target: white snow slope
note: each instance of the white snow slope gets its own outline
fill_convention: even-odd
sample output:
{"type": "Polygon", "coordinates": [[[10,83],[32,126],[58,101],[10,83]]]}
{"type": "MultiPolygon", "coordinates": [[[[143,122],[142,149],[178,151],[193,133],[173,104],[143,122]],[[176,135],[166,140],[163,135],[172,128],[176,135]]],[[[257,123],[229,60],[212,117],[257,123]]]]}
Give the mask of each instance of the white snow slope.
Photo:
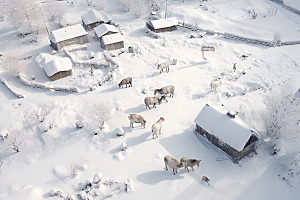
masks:
{"type": "MultiPolygon", "coordinates": [[[[17,29],[8,21],[8,17],[0,23],[0,51],[5,57],[5,50],[15,50],[21,52],[24,56],[33,55],[28,61],[25,76],[29,81],[34,74],[36,82],[66,86],[77,86],[80,93],[53,92],[25,86],[1,67],[1,75],[26,97],[18,100],[4,85],[0,83],[0,134],[16,132],[22,140],[18,154],[12,150],[2,150],[0,154],[0,200],[16,200],[63,199],[57,196],[51,197],[52,191],[61,191],[64,197],[71,195],[78,200],[80,191],[86,181],[92,181],[96,173],[102,173],[102,180],[97,185],[93,184],[89,191],[90,199],[114,199],[143,200],[152,199],[261,200],[300,199],[300,175],[288,176],[288,167],[281,164],[292,162],[290,154],[270,155],[268,139],[263,129],[258,111],[263,107],[262,99],[272,91],[283,91],[296,92],[300,86],[300,45],[273,47],[268,47],[228,40],[218,36],[209,36],[190,38],[191,34],[200,34],[187,29],[179,28],[175,31],[162,34],[166,41],[149,36],[144,31],[145,22],[150,19],[147,13],[137,20],[133,12],[125,12],[118,6],[118,0],[108,0],[105,11],[120,24],[126,47],[131,46],[139,50],[134,54],[114,52],[113,60],[121,66],[112,72],[113,79],[90,92],[89,86],[108,74],[110,69],[94,69],[94,77],[89,74],[90,67],[73,66],[73,75],[50,83],[43,71],[35,60],[39,53],[51,53],[47,34],[42,35],[40,43],[30,43],[24,38],[17,37],[17,29]],[[200,141],[194,133],[194,119],[206,103],[213,105],[225,105],[229,110],[237,111],[242,104],[246,113],[245,121],[259,132],[264,141],[254,153],[234,165],[226,155],[204,139],[200,141]],[[96,136],[89,120],[89,110],[91,103],[100,101],[109,104],[113,109],[112,118],[105,122],[103,131],[96,136]],[[201,159],[200,168],[194,167],[195,171],[188,172],[182,167],[175,176],[170,169],[166,171],[163,160],[165,155],[169,155],[178,160],[182,157],[201,159]],[[154,89],[173,84],[176,88],[174,98],[167,97],[168,101],[150,110],[145,108],[144,97],[154,96],[154,89]],[[131,113],[142,115],[147,121],[145,130],[137,123],[130,129],[128,117],[131,113]],[[162,133],[158,138],[152,139],[151,127],[160,117],[164,117],[162,133]],[[160,74],[156,64],[177,59],[179,63],[170,66],[170,72],[160,74]],[[119,89],[118,84],[124,77],[133,77],[133,87],[119,89]],[[36,119],[36,111],[42,108],[51,108],[43,123],[36,119]],[[217,88],[217,93],[211,92],[209,86],[210,82],[219,77],[224,83],[217,88]],[[204,53],[207,60],[202,59],[201,46],[213,46],[217,51],[204,53]],[[81,129],[76,129],[76,114],[81,114],[85,126],[81,129]],[[80,163],[77,177],[71,176],[71,163],[80,163]],[[126,135],[117,138],[114,129],[122,127],[126,135]],[[203,174],[211,180],[209,186],[201,180],[203,174]],[[124,141],[128,148],[122,152],[120,146],[124,141]],[[242,54],[250,56],[244,60],[239,59],[242,54]],[[233,73],[232,66],[237,62],[237,70],[233,73]],[[49,124],[54,124],[53,128],[49,130],[49,124]],[[128,184],[126,193],[124,181],[128,184]],[[234,95],[229,98],[226,93],[234,95]]],[[[272,40],[274,31],[282,30],[284,40],[300,40],[300,16],[296,15],[268,0],[211,0],[202,4],[208,7],[208,11],[203,10],[196,1],[169,1],[167,17],[175,17],[179,21],[191,22],[194,17],[203,19],[199,26],[206,29],[237,34],[250,37],[272,40]],[[253,20],[247,10],[254,9],[258,14],[258,18],[253,20]],[[279,8],[275,17],[267,12],[270,7],[279,8]]],[[[73,24],[80,23],[80,17],[90,9],[83,0],[73,0],[74,7],[69,6],[67,15],[73,24]]],[[[93,38],[94,34],[90,32],[88,50],[73,51],[72,55],[88,60],[89,51],[95,51],[95,59],[103,59],[98,52],[103,52],[98,42],[93,38]]],[[[58,24],[50,20],[46,22],[50,31],[59,28],[58,24]]],[[[62,51],[55,56],[66,57],[62,51]]],[[[157,11],[159,16],[164,16],[164,11],[157,11]]],[[[0,148],[5,142],[0,138],[0,148]]],[[[292,5],[300,7],[296,0],[292,5]]],[[[88,194],[80,192],[82,197],[88,194]]]]}

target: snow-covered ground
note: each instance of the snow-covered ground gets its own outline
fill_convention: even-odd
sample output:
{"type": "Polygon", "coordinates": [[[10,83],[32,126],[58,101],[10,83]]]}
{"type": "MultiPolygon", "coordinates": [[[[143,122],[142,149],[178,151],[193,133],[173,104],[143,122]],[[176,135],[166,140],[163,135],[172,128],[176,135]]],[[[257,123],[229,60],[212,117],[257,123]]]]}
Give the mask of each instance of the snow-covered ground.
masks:
{"type": "MultiPolygon", "coordinates": [[[[2,151],[0,155],[0,200],[25,199],[60,199],[60,197],[51,197],[51,190],[62,192],[64,196],[79,194],[81,189],[86,186],[86,181],[92,181],[97,171],[103,174],[102,180],[97,184],[92,184],[91,194],[93,199],[215,199],[262,199],[299,199],[300,193],[299,154],[283,154],[271,156],[270,145],[262,126],[259,111],[264,106],[263,100],[271,91],[287,91],[294,94],[300,87],[300,45],[269,47],[228,40],[218,36],[205,35],[201,38],[190,38],[191,34],[200,34],[189,29],[179,28],[174,32],[160,33],[166,39],[157,39],[144,32],[145,22],[149,20],[147,13],[137,20],[133,12],[124,12],[118,5],[118,0],[109,0],[105,10],[121,27],[125,43],[125,53],[128,45],[139,49],[139,53],[132,54],[126,53],[120,54],[116,51],[113,60],[119,64],[118,69],[94,69],[94,76],[90,76],[89,67],[73,67],[73,75],[51,83],[35,59],[40,53],[51,54],[52,50],[46,34],[39,44],[28,42],[17,35],[17,30],[7,19],[0,23],[0,52],[4,54],[8,50],[17,50],[25,56],[32,55],[24,76],[30,81],[33,74],[36,82],[66,86],[78,86],[79,93],[52,92],[23,85],[6,71],[2,70],[1,75],[26,98],[19,99],[10,92],[4,84],[0,84],[0,131],[3,135],[8,132],[16,132],[22,140],[18,154],[11,150],[2,151]],[[222,152],[204,139],[199,140],[194,131],[194,119],[206,103],[217,105],[224,104],[228,110],[237,111],[243,106],[245,113],[245,121],[258,131],[264,141],[254,153],[235,164],[222,152]],[[105,130],[94,136],[92,125],[88,120],[91,103],[101,101],[113,108],[112,118],[104,123],[105,130]],[[200,168],[194,167],[195,171],[186,172],[182,167],[175,176],[170,170],[166,172],[163,159],[165,155],[170,155],[178,160],[182,157],[201,159],[200,168]],[[145,109],[144,97],[154,96],[154,90],[168,85],[175,85],[175,95],[152,110],[145,109]],[[147,120],[145,129],[136,124],[130,129],[128,117],[131,113],[142,115],[147,120]],[[162,133],[158,138],[152,140],[151,127],[160,117],[164,117],[162,133]],[[179,63],[170,66],[170,72],[160,74],[156,64],[177,59],[179,63]],[[89,86],[108,74],[112,73],[112,80],[90,92],[89,86]],[[36,120],[35,113],[40,108],[49,108],[49,113],[43,122],[36,120]],[[133,87],[119,89],[118,84],[122,79],[129,76],[133,78],[133,87]],[[217,88],[217,93],[211,92],[209,85],[215,78],[221,78],[223,84],[217,88]],[[206,60],[202,59],[201,46],[213,46],[217,50],[205,53],[206,60]],[[81,129],[76,129],[76,114],[82,115],[85,126],[81,129]],[[78,176],[74,177],[71,173],[71,165],[79,162],[78,176]],[[121,137],[116,136],[115,129],[122,127],[126,134],[121,137]],[[200,179],[205,175],[211,180],[209,186],[200,179]],[[126,143],[128,148],[124,151],[120,151],[122,142],[126,143]],[[299,174],[289,175],[289,169],[293,169],[299,174]],[[237,62],[237,70],[233,73],[232,66],[237,62]],[[45,132],[48,125],[53,124],[53,128],[45,132]],[[245,60],[241,60],[241,55],[249,55],[245,60]],[[298,163],[289,165],[298,157],[298,163]]],[[[200,27],[222,32],[228,32],[249,37],[272,40],[274,32],[281,30],[284,40],[300,40],[300,16],[295,14],[268,0],[212,0],[201,3],[209,9],[204,11],[196,1],[169,1],[167,17],[176,17],[178,21],[190,22],[193,18],[201,18],[200,27]],[[257,19],[252,19],[247,10],[255,9],[258,14],[257,19]],[[269,7],[274,7],[279,10],[275,16],[268,12],[269,7]]],[[[88,60],[89,51],[95,52],[95,59],[103,60],[103,51],[91,31],[88,36],[91,44],[87,44],[87,50],[75,51],[71,53],[80,60],[88,60]]],[[[70,7],[66,15],[72,24],[80,23],[80,17],[91,9],[84,0],[74,0],[74,7],[70,7]]],[[[49,20],[48,25],[51,31],[58,28],[58,24],[49,20]]],[[[299,4],[290,0],[286,3],[299,9],[299,4]]],[[[58,52],[55,56],[66,57],[63,52],[58,52]]],[[[157,16],[164,16],[164,11],[158,11],[157,16]]],[[[1,137],[0,145],[4,145],[1,137]]]]}

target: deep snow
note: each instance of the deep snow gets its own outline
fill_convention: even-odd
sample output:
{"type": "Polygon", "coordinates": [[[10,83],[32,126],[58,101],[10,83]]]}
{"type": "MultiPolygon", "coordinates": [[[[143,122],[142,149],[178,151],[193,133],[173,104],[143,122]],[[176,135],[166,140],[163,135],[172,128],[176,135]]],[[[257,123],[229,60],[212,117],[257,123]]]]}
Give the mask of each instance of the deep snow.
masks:
{"type": "MultiPolygon", "coordinates": [[[[95,173],[102,173],[101,183],[130,181],[133,191],[124,192],[123,185],[101,185],[99,189],[95,189],[100,195],[94,199],[103,199],[113,194],[110,198],[135,199],[261,199],[299,199],[300,175],[292,177],[287,172],[294,165],[296,172],[299,168],[299,154],[291,154],[271,156],[269,150],[270,146],[259,117],[259,111],[263,106],[262,99],[272,91],[285,91],[296,92],[300,86],[300,70],[299,45],[275,47],[268,47],[227,40],[221,37],[204,35],[203,38],[190,38],[190,34],[200,34],[183,28],[167,33],[161,33],[166,39],[157,39],[148,35],[144,31],[145,22],[149,20],[149,16],[145,14],[138,20],[132,12],[126,13],[118,7],[117,0],[110,0],[105,11],[121,26],[126,48],[130,45],[139,50],[133,55],[126,53],[119,55],[116,51],[113,59],[121,66],[112,72],[113,79],[93,91],[88,90],[90,85],[107,74],[110,69],[94,69],[94,76],[90,76],[89,67],[73,67],[73,76],[50,83],[54,85],[77,86],[80,92],[75,94],[59,92],[51,92],[25,86],[3,69],[0,74],[11,84],[25,95],[25,99],[18,99],[4,85],[0,83],[0,132],[5,133],[14,129],[24,138],[19,154],[11,150],[3,151],[0,155],[0,199],[56,199],[49,196],[52,189],[59,190],[65,195],[75,195],[87,180],[92,181],[95,173]],[[199,140],[193,131],[195,118],[206,103],[217,105],[224,104],[228,110],[237,111],[242,104],[245,114],[245,122],[256,129],[265,140],[255,154],[245,158],[238,164],[233,164],[227,156],[204,139],[199,140]],[[105,123],[105,128],[101,134],[95,136],[88,123],[88,109],[93,101],[108,102],[113,108],[113,117],[105,123]],[[201,159],[200,168],[195,167],[195,171],[188,172],[183,168],[175,175],[170,171],[165,170],[163,159],[164,155],[170,155],[178,160],[182,157],[201,159]],[[154,96],[154,89],[173,84],[176,88],[174,97],[151,110],[145,109],[144,98],[148,96],[154,96]],[[137,124],[130,128],[128,117],[130,113],[141,114],[147,121],[145,130],[137,124]],[[151,134],[151,125],[157,121],[160,117],[164,117],[162,133],[158,138],[153,140],[151,134]],[[50,112],[42,123],[33,119],[36,108],[50,107],[50,112]],[[177,58],[178,64],[170,66],[170,72],[159,74],[156,64],[172,60],[177,58]],[[117,84],[124,78],[129,76],[133,77],[133,87],[120,89],[117,84]],[[217,88],[217,93],[210,92],[209,83],[219,76],[224,84],[217,88]],[[200,50],[202,46],[215,46],[216,52],[204,52],[207,60],[203,60],[200,50]],[[82,114],[85,125],[82,129],[76,129],[76,114],[82,114]],[[72,177],[70,167],[72,163],[81,163],[77,177],[72,177]],[[126,134],[122,137],[117,137],[114,129],[122,127],[126,134]],[[200,180],[203,174],[211,179],[209,187],[200,180]],[[54,127],[45,133],[44,127],[55,119],[54,127]],[[127,149],[122,152],[120,146],[124,141],[127,145],[127,149]],[[237,70],[233,73],[232,66],[237,62],[237,70]],[[298,164],[288,165],[297,157],[298,164]],[[239,57],[243,54],[250,56],[244,60],[239,57]],[[226,93],[233,94],[230,98],[226,93]]],[[[285,40],[300,40],[300,17],[267,0],[245,0],[235,1],[213,0],[202,3],[208,7],[208,11],[203,10],[196,1],[170,1],[167,17],[175,17],[179,21],[189,22],[194,17],[201,17],[200,27],[217,31],[228,32],[250,37],[272,40],[274,31],[281,30],[285,40]],[[258,18],[253,20],[247,11],[254,8],[258,14],[258,18]],[[278,10],[276,16],[269,14],[267,10],[274,5],[278,10]]],[[[5,50],[14,49],[26,56],[31,55],[25,74],[29,81],[34,74],[36,82],[49,82],[43,70],[35,60],[40,53],[52,54],[47,34],[39,44],[28,42],[17,35],[17,30],[7,19],[0,23],[0,51],[5,55],[5,50]]],[[[80,23],[82,15],[86,14],[90,9],[83,0],[74,0],[74,7],[70,7],[65,18],[70,19],[71,24],[80,23]]],[[[94,39],[94,32],[89,32],[88,50],[71,52],[79,59],[87,61],[90,51],[95,51],[95,58],[103,59],[99,42],[94,39]]],[[[48,21],[49,30],[58,29],[58,24],[53,21],[48,21]]],[[[300,7],[300,3],[288,1],[290,6],[300,7]]],[[[55,56],[66,57],[65,53],[61,52],[55,56]]],[[[158,16],[164,16],[164,11],[158,11],[158,16]]]]}

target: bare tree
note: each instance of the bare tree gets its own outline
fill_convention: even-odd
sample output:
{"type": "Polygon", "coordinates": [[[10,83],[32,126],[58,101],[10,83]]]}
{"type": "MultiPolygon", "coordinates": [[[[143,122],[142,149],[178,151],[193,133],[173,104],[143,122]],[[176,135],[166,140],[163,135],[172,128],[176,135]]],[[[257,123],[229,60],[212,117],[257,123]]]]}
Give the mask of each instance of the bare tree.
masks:
{"type": "Polygon", "coordinates": [[[41,122],[44,122],[45,121],[45,117],[50,113],[52,108],[53,108],[53,105],[51,104],[47,104],[44,103],[40,104],[35,108],[33,112],[34,116],[35,119],[41,122]]]}
{"type": "Polygon", "coordinates": [[[100,129],[100,130],[104,128],[104,122],[108,120],[112,117],[112,108],[109,104],[101,102],[102,101],[93,101],[89,106],[87,110],[88,110],[89,121],[91,126],[96,129],[100,129]]]}
{"type": "Polygon", "coordinates": [[[57,17],[62,17],[67,11],[67,5],[63,2],[51,2],[43,4],[43,7],[46,7],[45,11],[47,18],[54,20],[57,17]]]}
{"type": "Polygon", "coordinates": [[[192,26],[192,30],[195,31],[199,29],[199,25],[202,21],[202,18],[200,17],[192,17],[191,20],[191,22],[190,22],[192,26]]]}
{"type": "Polygon", "coordinates": [[[273,40],[276,44],[281,45],[281,42],[283,37],[283,33],[281,31],[277,31],[273,33],[273,40]]]}
{"type": "Polygon", "coordinates": [[[73,162],[75,163],[72,163],[70,167],[71,171],[71,173],[74,177],[78,176],[79,170],[82,164],[83,163],[77,162],[73,162]]]}
{"type": "Polygon", "coordinates": [[[23,142],[23,137],[21,137],[20,132],[20,131],[14,129],[10,131],[9,132],[7,136],[3,137],[4,140],[0,146],[1,146],[1,150],[6,150],[10,149],[16,151],[16,152],[20,152],[20,146],[23,142]]]}
{"type": "Polygon", "coordinates": [[[25,64],[24,60],[19,52],[20,51],[14,50],[9,50],[4,53],[4,58],[2,62],[2,64],[3,68],[7,70],[13,74],[13,76],[19,76],[21,72],[23,72],[25,68],[24,66],[25,64]]]}
{"type": "Polygon", "coordinates": [[[132,0],[131,3],[131,8],[132,10],[135,14],[137,18],[140,18],[145,12],[147,8],[145,3],[144,0],[132,0]]]}
{"type": "Polygon", "coordinates": [[[87,4],[89,6],[92,4],[93,0],[84,0],[87,4]]]}
{"type": "Polygon", "coordinates": [[[262,121],[265,127],[266,133],[274,140],[281,139],[287,141],[289,145],[291,142],[295,144],[300,142],[300,136],[299,132],[300,128],[300,102],[297,100],[295,100],[293,94],[280,93],[272,93],[265,98],[263,102],[265,104],[265,108],[262,108],[260,111],[262,121]]]}
{"type": "Polygon", "coordinates": [[[107,4],[105,0],[96,0],[96,2],[94,4],[101,10],[105,10],[107,8],[107,4]]]}
{"type": "Polygon", "coordinates": [[[119,4],[120,6],[125,12],[129,12],[131,9],[131,4],[132,6],[131,1],[132,0],[119,0],[119,4]]]}

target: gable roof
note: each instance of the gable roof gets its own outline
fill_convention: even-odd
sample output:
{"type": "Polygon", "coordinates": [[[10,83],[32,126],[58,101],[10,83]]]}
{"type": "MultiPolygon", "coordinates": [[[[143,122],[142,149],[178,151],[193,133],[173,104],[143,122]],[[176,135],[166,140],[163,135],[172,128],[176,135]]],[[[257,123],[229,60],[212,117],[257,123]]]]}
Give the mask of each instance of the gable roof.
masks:
{"type": "Polygon", "coordinates": [[[100,37],[102,36],[108,32],[111,32],[118,33],[118,32],[115,26],[107,24],[102,24],[94,28],[95,34],[98,36],[96,37],[100,37]]]}
{"type": "Polygon", "coordinates": [[[64,71],[68,71],[72,69],[72,64],[71,60],[67,57],[63,58],[57,58],[50,61],[44,64],[43,63],[43,67],[46,73],[49,77],[59,72],[64,71]]]}
{"type": "Polygon", "coordinates": [[[77,24],[77,25],[70,26],[63,28],[52,31],[48,37],[51,41],[55,43],[63,41],[74,38],[85,35],[89,34],[84,30],[84,29],[81,24],[77,24]]]}
{"type": "Polygon", "coordinates": [[[97,11],[93,9],[90,10],[90,11],[85,14],[86,15],[81,16],[82,21],[87,25],[90,24],[97,22],[102,22],[100,21],[107,22],[112,19],[103,11],[97,11]]]}
{"type": "Polygon", "coordinates": [[[252,128],[236,115],[235,118],[231,118],[227,115],[227,111],[221,107],[217,107],[206,104],[202,109],[194,121],[197,124],[206,131],[211,134],[217,137],[235,149],[239,151],[243,150],[245,146],[252,134],[253,134],[260,138],[259,134],[252,128]]]}
{"type": "Polygon", "coordinates": [[[123,41],[123,38],[121,34],[119,33],[115,33],[117,34],[112,34],[103,36],[102,38],[103,42],[105,45],[117,43],[123,41]]]}
{"type": "Polygon", "coordinates": [[[173,26],[177,26],[178,24],[178,22],[176,18],[174,17],[170,18],[162,19],[158,20],[150,21],[152,25],[155,29],[159,29],[173,26]]]}

